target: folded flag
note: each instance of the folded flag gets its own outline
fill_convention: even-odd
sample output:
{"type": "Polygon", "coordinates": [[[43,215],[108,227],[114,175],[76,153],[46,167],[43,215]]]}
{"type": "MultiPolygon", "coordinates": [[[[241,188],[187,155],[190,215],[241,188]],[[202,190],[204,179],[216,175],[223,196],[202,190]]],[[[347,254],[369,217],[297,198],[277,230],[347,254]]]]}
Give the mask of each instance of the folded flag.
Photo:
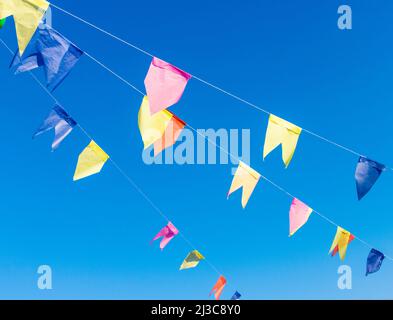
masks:
{"type": "Polygon", "coordinates": [[[211,291],[210,294],[211,296],[214,292],[215,299],[218,300],[219,300],[223,290],[227,282],[225,278],[222,276],[221,275],[211,291]]]}
{"type": "Polygon", "coordinates": [[[233,295],[231,299],[232,300],[240,300],[240,299],[242,295],[237,291],[233,294],[233,295]]]}
{"type": "Polygon", "coordinates": [[[38,36],[31,51],[27,57],[21,57],[17,52],[10,66],[16,68],[16,74],[32,70],[43,66],[46,75],[47,87],[54,91],[64,80],[69,74],[84,53],[80,49],[66,39],[60,34],[47,25],[44,25],[38,29],[38,36]]]}
{"type": "Polygon", "coordinates": [[[76,181],[98,173],[101,171],[104,165],[109,158],[109,156],[92,140],[90,143],[83,151],[79,156],[77,165],[76,169],[73,180],[76,181]]]}
{"type": "Polygon", "coordinates": [[[280,145],[282,146],[282,158],[284,163],[287,168],[293,156],[296,149],[297,143],[302,130],[303,129],[291,123],[272,114],[269,116],[269,121],[267,129],[264,148],[263,156],[264,160],[268,154],[280,145]]]}
{"type": "Polygon", "coordinates": [[[382,263],[385,257],[384,254],[379,251],[375,249],[371,249],[367,259],[366,276],[369,274],[377,272],[380,270],[382,263]]]}
{"type": "Polygon", "coordinates": [[[295,198],[294,198],[291,205],[290,210],[289,217],[290,215],[290,236],[294,236],[292,235],[298,230],[308,221],[309,217],[313,211],[314,210],[310,208],[305,204],[299,200],[295,198]]]}
{"type": "Polygon", "coordinates": [[[177,103],[180,99],[191,76],[191,75],[166,62],[154,57],[151,63],[149,70],[145,79],[145,85],[148,98],[149,96],[151,115],[165,109],[177,103]]]}
{"type": "Polygon", "coordinates": [[[348,244],[356,238],[351,234],[351,233],[340,227],[337,227],[337,231],[330,250],[329,255],[331,252],[332,256],[335,256],[338,251],[339,253],[341,261],[345,259],[348,244]]]}
{"type": "Polygon", "coordinates": [[[2,19],[0,19],[0,29],[3,27],[6,21],[6,18],[2,19]]]}
{"type": "Polygon", "coordinates": [[[6,18],[12,15],[14,18],[18,43],[19,50],[19,54],[22,55],[34,34],[45,13],[49,6],[48,2],[44,0],[4,0],[0,2],[0,19],[6,18]]]}
{"type": "Polygon", "coordinates": [[[359,159],[356,169],[355,176],[357,191],[358,199],[361,200],[370,190],[376,182],[382,173],[386,169],[384,165],[366,158],[361,156],[359,159]]]}
{"type": "Polygon", "coordinates": [[[162,229],[161,229],[159,233],[154,237],[152,241],[156,241],[157,239],[162,238],[161,242],[160,243],[160,249],[163,250],[166,246],[179,232],[177,228],[170,222],[162,229]]]}
{"type": "Polygon", "coordinates": [[[146,149],[154,144],[154,150],[155,156],[157,155],[165,149],[175,144],[181,132],[185,126],[185,123],[170,112],[166,110],[160,111],[152,115],[150,112],[149,101],[148,97],[145,96],[139,111],[138,118],[138,125],[144,144],[144,148],[146,149]]]}
{"type": "Polygon", "coordinates": [[[33,138],[46,132],[52,129],[56,130],[55,131],[55,136],[54,140],[52,144],[52,151],[58,148],[60,144],[71,132],[73,128],[77,125],[76,121],[72,119],[60,105],[55,105],[50,113],[38,130],[34,133],[33,138]]]}
{"type": "Polygon", "coordinates": [[[235,173],[232,184],[228,193],[228,197],[234,192],[243,187],[242,200],[242,204],[243,208],[245,208],[251,195],[253,192],[261,176],[259,173],[244,163],[239,160],[239,166],[235,173]]]}
{"type": "Polygon", "coordinates": [[[199,251],[195,250],[188,254],[188,255],[183,262],[180,268],[180,270],[188,269],[190,268],[194,268],[198,265],[201,260],[205,259],[204,257],[199,251]]]}

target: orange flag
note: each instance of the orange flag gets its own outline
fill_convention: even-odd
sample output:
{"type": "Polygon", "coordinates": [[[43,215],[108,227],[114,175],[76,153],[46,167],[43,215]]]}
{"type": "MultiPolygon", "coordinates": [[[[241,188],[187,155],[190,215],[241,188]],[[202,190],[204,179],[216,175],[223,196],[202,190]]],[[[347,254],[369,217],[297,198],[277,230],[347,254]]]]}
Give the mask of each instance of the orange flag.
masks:
{"type": "Polygon", "coordinates": [[[184,128],[186,126],[185,122],[180,119],[176,116],[172,114],[172,117],[166,128],[164,133],[161,139],[157,140],[154,144],[154,156],[156,156],[164,150],[174,145],[179,137],[181,132],[184,128]]]}
{"type": "Polygon", "coordinates": [[[220,276],[217,282],[214,286],[211,292],[210,291],[210,295],[214,293],[215,299],[218,300],[219,300],[222,292],[227,282],[226,279],[222,276],[220,276]]]}

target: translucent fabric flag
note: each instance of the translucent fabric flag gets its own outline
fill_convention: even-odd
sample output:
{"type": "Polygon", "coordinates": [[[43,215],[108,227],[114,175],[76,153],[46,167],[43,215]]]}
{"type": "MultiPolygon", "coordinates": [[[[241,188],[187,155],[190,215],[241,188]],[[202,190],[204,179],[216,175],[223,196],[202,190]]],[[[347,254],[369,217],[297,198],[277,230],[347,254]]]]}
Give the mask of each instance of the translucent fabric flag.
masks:
{"type": "Polygon", "coordinates": [[[382,265],[382,263],[385,258],[384,254],[379,251],[375,249],[371,249],[371,250],[368,256],[367,261],[366,272],[366,276],[369,274],[374,273],[379,271],[382,265]]]}
{"type": "Polygon", "coordinates": [[[179,232],[177,228],[170,222],[162,229],[161,229],[159,233],[154,237],[152,241],[156,241],[157,239],[162,238],[161,242],[160,243],[160,249],[163,250],[166,246],[179,232]]]}
{"type": "Polygon", "coordinates": [[[211,296],[214,292],[215,299],[218,300],[219,300],[223,290],[226,284],[227,283],[225,278],[222,276],[221,275],[211,291],[210,294],[211,296]]]}
{"type": "Polygon", "coordinates": [[[55,131],[55,136],[54,140],[52,144],[52,150],[57,149],[61,142],[70,134],[72,130],[77,124],[66,112],[61,106],[55,105],[50,113],[38,130],[34,133],[33,138],[46,132],[52,129],[56,130],[55,131]]]}
{"type": "Polygon", "coordinates": [[[145,96],[139,111],[138,118],[138,125],[144,144],[144,148],[146,149],[154,144],[154,152],[156,156],[165,149],[171,146],[175,143],[184,127],[185,127],[185,123],[170,112],[166,110],[161,111],[151,115],[150,111],[149,100],[147,96],[145,96]]]}
{"type": "Polygon", "coordinates": [[[282,146],[282,158],[287,168],[291,161],[293,156],[296,149],[297,143],[302,130],[303,129],[287,121],[276,116],[271,114],[269,118],[268,128],[267,129],[264,148],[263,156],[264,160],[268,154],[280,145],[282,146]]]}
{"type": "Polygon", "coordinates": [[[291,205],[290,210],[289,217],[290,215],[290,236],[294,236],[292,235],[303,226],[308,220],[313,210],[310,208],[305,204],[299,200],[295,198],[294,198],[291,205]]]}
{"type": "Polygon", "coordinates": [[[348,244],[355,238],[351,233],[340,227],[337,227],[337,231],[330,250],[329,255],[331,252],[332,256],[335,256],[338,251],[339,253],[341,261],[345,259],[348,244]]]}
{"type": "Polygon", "coordinates": [[[2,19],[0,19],[0,29],[3,27],[6,21],[6,18],[2,19]]]}
{"type": "Polygon", "coordinates": [[[190,268],[194,268],[198,265],[200,261],[205,259],[204,257],[199,251],[195,250],[188,254],[188,255],[183,262],[180,268],[180,270],[188,269],[190,268]]]}
{"type": "Polygon", "coordinates": [[[49,6],[48,2],[44,0],[2,0],[0,3],[0,19],[6,18],[12,15],[14,18],[19,50],[19,54],[22,56],[26,48],[34,34],[45,13],[49,6]]]}
{"type": "Polygon", "coordinates": [[[166,62],[154,57],[152,61],[147,75],[145,79],[145,85],[148,98],[149,96],[151,115],[165,109],[177,103],[180,99],[191,76],[191,75],[166,62]]]}
{"type": "Polygon", "coordinates": [[[251,195],[253,192],[261,176],[259,173],[244,163],[239,160],[239,166],[235,173],[232,184],[228,193],[228,197],[234,192],[243,187],[242,200],[242,204],[243,208],[245,208],[251,195]]]}
{"type": "Polygon", "coordinates": [[[10,66],[16,68],[16,74],[32,70],[41,67],[44,69],[48,88],[52,91],[56,89],[64,80],[69,74],[84,53],[81,50],[71,43],[60,34],[47,25],[42,25],[39,29],[37,38],[31,51],[26,57],[21,58],[17,52],[10,66]]]}
{"type": "Polygon", "coordinates": [[[385,166],[377,162],[371,160],[364,157],[360,157],[356,169],[355,176],[357,191],[358,199],[360,200],[369,192],[380,176],[383,171],[385,170],[385,166]]]}
{"type": "Polygon", "coordinates": [[[237,291],[236,291],[231,298],[231,300],[240,300],[240,299],[242,295],[237,291]]]}
{"type": "Polygon", "coordinates": [[[73,180],[76,181],[98,173],[101,171],[104,165],[109,158],[109,156],[92,140],[90,143],[83,151],[79,156],[77,165],[76,169],[73,180]]]}

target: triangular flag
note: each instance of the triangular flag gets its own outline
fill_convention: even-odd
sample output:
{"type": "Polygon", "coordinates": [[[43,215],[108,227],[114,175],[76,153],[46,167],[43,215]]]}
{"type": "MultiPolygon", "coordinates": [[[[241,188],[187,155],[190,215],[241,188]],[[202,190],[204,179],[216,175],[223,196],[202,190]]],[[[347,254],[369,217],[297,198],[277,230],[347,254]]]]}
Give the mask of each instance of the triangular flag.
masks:
{"type": "Polygon", "coordinates": [[[242,204],[243,208],[245,208],[251,195],[253,192],[261,176],[259,173],[244,163],[239,160],[239,166],[235,173],[232,184],[228,193],[228,197],[234,192],[243,187],[242,200],[242,204]]]}
{"type": "Polygon", "coordinates": [[[219,300],[223,290],[226,284],[227,283],[225,278],[222,276],[221,275],[211,291],[210,294],[211,296],[214,292],[215,299],[218,300],[219,300]]]}
{"type": "Polygon", "coordinates": [[[161,139],[157,140],[154,144],[154,155],[156,156],[164,150],[170,147],[175,144],[185,126],[186,126],[185,122],[184,122],[176,116],[172,114],[172,117],[168,124],[168,125],[161,139]]]}
{"type": "Polygon", "coordinates": [[[101,171],[104,165],[109,158],[109,156],[92,140],[90,143],[83,151],[79,156],[77,165],[76,169],[73,180],[76,181],[98,173],[101,171]]]}
{"type": "Polygon", "coordinates": [[[382,173],[386,169],[384,165],[366,158],[364,157],[360,157],[356,169],[355,176],[357,191],[358,199],[361,200],[370,190],[376,182],[382,173]]]}
{"type": "Polygon", "coordinates": [[[48,2],[44,0],[7,0],[0,2],[0,19],[3,19],[13,15],[15,23],[18,43],[19,50],[19,54],[22,56],[26,48],[34,34],[45,13],[49,6],[48,2]]]}
{"type": "Polygon", "coordinates": [[[310,208],[305,204],[299,200],[295,198],[294,198],[291,205],[290,210],[290,236],[291,236],[298,230],[308,221],[309,217],[313,211],[311,208],[310,208]]]}
{"type": "Polygon", "coordinates": [[[160,249],[163,250],[166,246],[179,232],[177,228],[170,222],[165,227],[160,230],[158,234],[154,237],[152,241],[156,241],[157,239],[162,238],[161,242],[160,243],[160,249]]]}
{"type": "Polygon", "coordinates": [[[180,268],[180,270],[182,270],[196,267],[199,263],[201,260],[205,259],[204,257],[199,251],[195,250],[188,254],[188,255],[183,262],[180,268]]]}
{"type": "Polygon", "coordinates": [[[302,130],[303,129],[291,123],[272,114],[271,114],[269,118],[264,147],[263,158],[265,159],[268,154],[280,145],[282,145],[282,158],[284,163],[287,168],[296,150],[297,143],[302,130]]]}
{"type": "Polygon", "coordinates": [[[15,56],[11,64],[11,67],[16,67],[16,74],[32,70],[43,66],[46,75],[47,85],[52,91],[58,87],[69,74],[84,53],[80,49],[66,39],[60,34],[47,25],[43,25],[39,29],[37,38],[34,44],[34,47],[26,58],[21,59],[18,53],[15,56]]]}
{"type": "Polygon", "coordinates": [[[382,265],[382,263],[385,258],[384,254],[379,251],[375,249],[371,249],[367,259],[366,276],[369,274],[374,273],[379,271],[382,265]]]}
{"type": "Polygon", "coordinates": [[[180,99],[191,76],[191,75],[166,62],[154,57],[152,61],[147,75],[145,79],[145,85],[148,98],[149,96],[151,114],[154,114],[171,106],[177,103],[180,99]]]}
{"type": "Polygon", "coordinates": [[[57,149],[61,142],[70,134],[72,130],[77,124],[66,112],[61,106],[55,105],[49,115],[45,120],[41,126],[35,133],[32,138],[34,138],[39,135],[52,129],[55,129],[55,136],[54,140],[52,144],[52,150],[57,149]]]}
{"type": "Polygon", "coordinates": [[[233,295],[231,299],[232,300],[240,300],[240,299],[242,295],[237,291],[233,294],[233,295]]]}
{"type": "Polygon", "coordinates": [[[2,19],[0,19],[0,29],[3,27],[6,22],[6,18],[2,19]]]}
{"type": "Polygon", "coordinates": [[[337,227],[337,231],[330,250],[329,255],[331,252],[333,257],[338,251],[339,253],[341,261],[345,259],[348,244],[355,238],[351,233],[340,227],[337,227]]]}

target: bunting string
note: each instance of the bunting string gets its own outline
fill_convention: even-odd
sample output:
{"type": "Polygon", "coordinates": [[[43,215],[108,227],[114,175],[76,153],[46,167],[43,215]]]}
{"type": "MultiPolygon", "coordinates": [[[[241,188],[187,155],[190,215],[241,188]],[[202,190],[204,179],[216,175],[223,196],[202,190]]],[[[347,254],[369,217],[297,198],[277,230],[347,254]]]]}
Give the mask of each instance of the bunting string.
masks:
{"type": "MultiPolygon", "coordinates": [[[[60,11],[85,24],[110,37],[122,43],[127,46],[132,48],[152,58],[157,57],[151,53],[108,31],[66,10],[58,6],[51,3],[51,6],[60,11]]],[[[193,74],[188,72],[192,77],[194,79],[224,94],[234,99],[251,107],[264,113],[269,116],[273,114],[271,112],[232,93],[220,87],[193,74]]],[[[365,155],[358,152],[352,149],[322,136],[310,130],[306,129],[302,127],[303,132],[307,133],[312,136],[325,142],[359,157],[364,157],[365,155]]],[[[386,169],[393,171],[393,167],[387,166],[386,165],[386,169]]],[[[143,94],[139,89],[133,88],[137,91],[142,94],[143,94]]],[[[122,82],[126,82],[124,78],[122,82]]]]}

